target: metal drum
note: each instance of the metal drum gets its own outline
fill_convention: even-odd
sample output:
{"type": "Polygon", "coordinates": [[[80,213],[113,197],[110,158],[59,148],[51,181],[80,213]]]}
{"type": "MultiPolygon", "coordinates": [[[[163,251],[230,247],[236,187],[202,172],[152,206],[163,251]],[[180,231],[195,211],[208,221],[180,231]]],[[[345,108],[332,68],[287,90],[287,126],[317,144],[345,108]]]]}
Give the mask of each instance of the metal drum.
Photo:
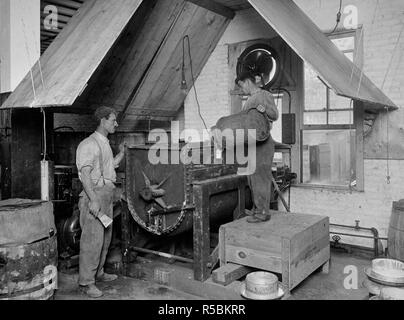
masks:
{"type": "Polygon", "coordinates": [[[0,300],[46,300],[52,298],[57,284],[57,266],[58,258],[56,232],[53,215],[53,203],[46,202],[16,199],[0,202],[0,300]]]}
{"type": "MultiPolygon", "coordinates": [[[[127,154],[126,177],[126,196],[129,210],[136,223],[149,233],[158,236],[174,236],[193,229],[194,196],[193,189],[193,182],[235,175],[237,171],[237,165],[214,164],[208,165],[175,163],[151,165],[148,156],[151,144],[129,148],[127,154]]],[[[238,203],[238,195],[237,190],[217,193],[202,201],[209,201],[210,211],[210,224],[218,224],[222,222],[230,222],[238,203]]],[[[182,151],[179,147],[168,147],[161,152],[167,152],[168,159],[177,158],[182,151]]],[[[207,154],[214,155],[214,149],[207,153],[201,146],[199,153],[203,157],[207,154]]],[[[246,191],[246,198],[247,206],[251,205],[251,193],[246,191]]]]}

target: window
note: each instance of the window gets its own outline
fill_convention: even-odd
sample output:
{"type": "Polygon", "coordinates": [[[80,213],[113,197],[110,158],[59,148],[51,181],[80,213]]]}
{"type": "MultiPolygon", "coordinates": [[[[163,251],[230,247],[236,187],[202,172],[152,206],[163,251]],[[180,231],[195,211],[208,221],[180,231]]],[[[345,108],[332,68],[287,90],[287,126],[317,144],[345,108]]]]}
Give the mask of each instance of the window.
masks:
{"type": "MultiPolygon", "coordinates": [[[[338,96],[326,85],[309,65],[305,64],[305,105],[303,115],[302,152],[302,183],[307,184],[341,186],[351,187],[356,185],[356,131],[354,123],[353,103],[351,99],[338,96]]],[[[331,41],[353,62],[357,55],[356,31],[330,37],[331,41]]]]}

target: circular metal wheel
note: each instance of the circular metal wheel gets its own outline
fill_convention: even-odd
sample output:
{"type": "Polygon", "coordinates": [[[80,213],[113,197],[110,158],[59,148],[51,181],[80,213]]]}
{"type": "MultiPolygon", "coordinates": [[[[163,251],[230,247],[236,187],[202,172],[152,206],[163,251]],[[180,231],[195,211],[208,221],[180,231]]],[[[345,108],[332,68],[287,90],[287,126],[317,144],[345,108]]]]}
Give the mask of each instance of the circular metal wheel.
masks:
{"type": "Polygon", "coordinates": [[[262,89],[268,90],[274,85],[278,78],[280,74],[282,65],[279,54],[273,48],[268,45],[264,44],[256,44],[246,49],[242,54],[238,60],[237,69],[237,74],[238,76],[244,72],[248,71],[254,75],[261,77],[262,81],[262,89]]]}

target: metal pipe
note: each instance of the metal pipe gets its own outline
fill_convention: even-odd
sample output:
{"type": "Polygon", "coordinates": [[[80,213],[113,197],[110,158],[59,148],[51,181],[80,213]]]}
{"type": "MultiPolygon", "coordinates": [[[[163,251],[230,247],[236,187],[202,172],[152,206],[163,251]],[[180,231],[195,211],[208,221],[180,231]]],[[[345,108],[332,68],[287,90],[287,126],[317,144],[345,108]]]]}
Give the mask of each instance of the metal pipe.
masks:
{"type": "Polygon", "coordinates": [[[361,238],[370,239],[374,239],[374,237],[370,236],[361,235],[349,234],[345,233],[333,232],[330,231],[330,234],[341,235],[345,236],[349,236],[361,238]]]}
{"type": "Polygon", "coordinates": [[[330,224],[330,226],[343,228],[347,228],[358,231],[364,230],[362,231],[370,231],[373,235],[373,237],[364,236],[358,235],[347,234],[331,232],[329,232],[333,234],[342,235],[356,237],[369,239],[373,239],[374,241],[374,253],[376,258],[379,254],[379,240],[387,240],[389,239],[379,237],[379,233],[377,229],[373,227],[371,228],[361,227],[359,226],[360,222],[359,220],[355,220],[356,224],[357,225],[353,226],[338,224],[330,224]]]}
{"type": "Polygon", "coordinates": [[[344,225],[340,224],[330,224],[330,226],[346,228],[349,228],[355,230],[360,230],[371,231],[376,230],[377,232],[377,229],[373,228],[360,227],[359,225],[360,221],[357,220],[355,226],[344,225]]]}
{"type": "Polygon", "coordinates": [[[156,251],[146,249],[142,248],[134,247],[130,247],[131,250],[136,251],[141,253],[152,254],[162,257],[170,259],[174,259],[182,262],[189,263],[194,263],[194,260],[192,259],[185,258],[170,254],[156,251]]]}

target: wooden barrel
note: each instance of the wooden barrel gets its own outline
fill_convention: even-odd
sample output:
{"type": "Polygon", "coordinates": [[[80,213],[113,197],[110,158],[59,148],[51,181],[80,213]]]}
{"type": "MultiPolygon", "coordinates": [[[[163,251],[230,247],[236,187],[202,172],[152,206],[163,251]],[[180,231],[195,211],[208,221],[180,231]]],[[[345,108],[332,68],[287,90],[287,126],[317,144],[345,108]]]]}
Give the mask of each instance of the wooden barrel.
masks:
{"type": "Polygon", "coordinates": [[[56,235],[35,243],[17,246],[0,246],[0,300],[47,300],[53,297],[55,289],[57,289],[57,264],[58,260],[56,235]]]}
{"type": "Polygon", "coordinates": [[[57,264],[58,260],[56,230],[53,215],[53,203],[38,201],[15,199],[0,202],[0,300],[46,300],[52,297],[57,285],[57,264]]]}
{"type": "Polygon", "coordinates": [[[388,234],[388,246],[389,258],[399,260],[404,262],[404,200],[402,200],[393,203],[393,207],[388,234]]]}
{"type": "Polygon", "coordinates": [[[55,232],[56,229],[53,212],[53,204],[50,202],[46,202],[21,199],[10,199],[12,200],[0,201],[0,245],[19,244],[26,244],[34,242],[44,238],[48,237],[51,231],[55,232]]]}

